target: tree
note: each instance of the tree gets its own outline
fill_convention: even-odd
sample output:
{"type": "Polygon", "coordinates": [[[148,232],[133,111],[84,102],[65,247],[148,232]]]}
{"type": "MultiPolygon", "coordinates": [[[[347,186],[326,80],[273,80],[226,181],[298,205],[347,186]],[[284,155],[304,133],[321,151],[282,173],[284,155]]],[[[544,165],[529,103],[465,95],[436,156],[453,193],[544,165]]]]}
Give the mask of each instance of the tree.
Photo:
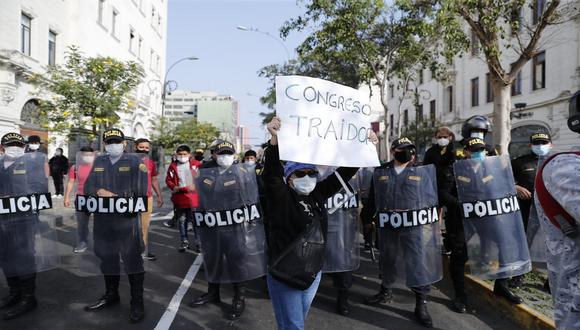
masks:
{"type": "Polygon", "coordinates": [[[327,76],[340,76],[347,74],[355,79],[344,79],[357,87],[364,82],[371,88],[377,86],[384,113],[385,136],[384,140],[388,148],[389,111],[387,94],[389,79],[396,77],[404,79],[411,73],[422,67],[438,67],[438,36],[431,21],[426,19],[431,12],[426,10],[418,11],[407,8],[409,1],[398,1],[388,4],[381,0],[310,0],[304,1],[306,9],[305,14],[286,22],[281,31],[282,37],[286,37],[293,30],[303,30],[309,28],[314,30],[297,49],[299,56],[319,64],[327,76]]]}
{"type": "Polygon", "coordinates": [[[417,153],[420,159],[430,144],[432,140],[435,135],[437,128],[441,124],[437,121],[433,121],[428,119],[424,118],[419,118],[411,122],[407,127],[404,132],[404,136],[407,137],[413,141],[416,147],[417,153]]]}
{"type": "MultiPolygon", "coordinates": [[[[511,123],[510,119],[511,97],[511,86],[524,65],[537,54],[542,47],[544,32],[548,26],[562,23],[573,16],[578,10],[571,1],[565,4],[558,0],[535,1],[521,0],[498,1],[492,0],[437,0],[422,3],[427,6],[417,6],[411,10],[418,11],[436,9],[435,19],[441,28],[443,38],[470,40],[464,29],[457,29],[457,25],[464,23],[469,27],[469,32],[475,36],[479,45],[471,44],[472,48],[480,47],[483,54],[483,58],[489,70],[493,90],[494,100],[493,116],[494,128],[493,132],[494,142],[499,148],[500,153],[506,153],[510,140],[511,123]],[[528,8],[532,9],[533,14],[530,20],[525,14],[528,8]]],[[[466,41],[464,45],[470,44],[466,41]]]]}
{"type": "Polygon", "coordinates": [[[110,57],[85,57],[76,46],[72,46],[67,49],[64,65],[48,66],[45,74],[34,74],[29,78],[37,87],[37,94],[47,96],[40,99],[39,107],[42,115],[41,122],[42,126],[57,132],[67,133],[74,129],[91,128],[93,135],[97,136],[98,130],[114,125],[120,118],[118,114],[131,111],[135,106],[135,100],[129,95],[141,82],[144,75],[142,68],[135,62],[122,62],[110,57]]]}
{"type": "Polygon", "coordinates": [[[176,126],[171,125],[169,121],[166,118],[159,120],[155,128],[154,140],[169,153],[180,145],[185,144],[193,148],[209,146],[214,140],[218,138],[220,133],[219,129],[209,123],[203,122],[198,122],[196,118],[189,119],[180,123],[176,126]]]}

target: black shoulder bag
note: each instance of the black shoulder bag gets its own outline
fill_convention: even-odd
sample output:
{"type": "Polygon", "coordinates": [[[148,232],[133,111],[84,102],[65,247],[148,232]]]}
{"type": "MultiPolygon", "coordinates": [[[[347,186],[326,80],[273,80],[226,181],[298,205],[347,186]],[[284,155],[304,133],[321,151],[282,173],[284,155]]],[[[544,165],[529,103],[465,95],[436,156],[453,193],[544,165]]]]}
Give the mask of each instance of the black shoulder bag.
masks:
{"type": "Polygon", "coordinates": [[[326,243],[322,232],[322,228],[320,220],[314,219],[289,246],[285,248],[282,252],[268,267],[269,272],[273,277],[289,286],[300,290],[304,290],[310,287],[324,264],[326,243]]]}

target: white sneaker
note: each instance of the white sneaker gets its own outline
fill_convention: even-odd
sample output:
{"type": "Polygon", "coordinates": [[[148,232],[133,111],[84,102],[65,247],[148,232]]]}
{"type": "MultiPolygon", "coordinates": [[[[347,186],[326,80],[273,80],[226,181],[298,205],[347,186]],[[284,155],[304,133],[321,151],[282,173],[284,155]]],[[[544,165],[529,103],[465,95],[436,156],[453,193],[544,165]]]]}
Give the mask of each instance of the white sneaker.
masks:
{"type": "Polygon", "coordinates": [[[52,198],[56,199],[57,197],[58,199],[58,195],[54,194],[56,195],[52,195],[52,198]]]}

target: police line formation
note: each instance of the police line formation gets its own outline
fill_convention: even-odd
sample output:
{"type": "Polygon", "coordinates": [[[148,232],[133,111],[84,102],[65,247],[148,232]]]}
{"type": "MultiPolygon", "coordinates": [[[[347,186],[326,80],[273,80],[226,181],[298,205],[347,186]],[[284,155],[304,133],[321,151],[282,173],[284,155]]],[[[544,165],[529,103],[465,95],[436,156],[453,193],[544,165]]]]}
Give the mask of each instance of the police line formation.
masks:
{"type": "MultiPolygon", "coordinates": [[[[220,302],[220,284],[233,284],[234,292],[230,318],[240,318],[245,308],[247,281],[265,277],[279,329],[303,329],[310,305],[316,293],[322,272],[331,276],[337,293],[336,310],[343,315],[349,315],[348,293],[359,264],[359,235],[362,231],[366,249],[378,247],[381,284],[378,293],[365,299],[366,304],[388,303],[394,298],[392,289],[396,282],[405,284],[416,296],[415,318],[426,328],[434,325],[426,307],[430,286],[443,278],[442,250],[450,252],[449,270],[455,293],[453,310],[466,313],[465,270],[479,278],[495,280],[494,293],[517,305],[523,301],[510,288],[521,285],[522,275],[532,270],[532,259],[547,261],[557,326],[561,329],[578,328],[580,255],[578,241],[580,161],[579,153],[550,154],[552,145],[549,133],[535,132],[530,139],[531,153],[510,162],[507,155],[496,156],[485,140],[492,126],[486,117],[474,115],[462,127],[463,140],[457,142],[451,129],[440,126],[435,137],[438,142],[428,149],[422,163],[417,162],[416,148],[411,140],[402,136],[391,143],[393,160],[376,168],[336,168],[279,160],[277,132],[282,124],[276,116],[267,127],[272,136],[264,153],[263,164],[256,162],[256,152],[248,151],[240,164],[234,163],[235,146],[219,139],[210,146],[211,160],[203,161],[202,149],[193,154],[187,145],[179,146],[165,176],[180,229],[180,252],[190,247],[187,224],[191,222],[203,259],[208,291],[188,304],[193,307],[220,302]],[[441,240],[441,220],[447,227],[441,240]]],[[[90,313],[118,304],[120,274],[127,273],[131,287],[130,322],[140,322],[145,316],[143,293],[146,261],[155,258],[147,249],[147,234],[155,190],[159,207],[162,203],[155,164],[147,155],[151,143],[144,139],[136,140],[136,153],[127,152],[123,132],[112,128],[102,134],[106,153],[98,154],[89,147],[82,148],[70,169],[64,204],[71,207],[71,193],[75,196],[77,237],[58,237],[53,227],[57,214],[49,194],[47,175],[57,175],[38,148],[28,146],[20,134],[10,132],[0,139],[5,153],[0,157],[0,263],[10,291],[0,302],[4,319],[13,319],[36,308],[35,283],[37,272],[68,266],[78,276],[104,275],[105,294],[83,309],[90,313]],[[63,239],[76,248],[62,250],[63,239]]],[[[570,129],[579,133],[578,110],[571,111],[570,129]]]]}

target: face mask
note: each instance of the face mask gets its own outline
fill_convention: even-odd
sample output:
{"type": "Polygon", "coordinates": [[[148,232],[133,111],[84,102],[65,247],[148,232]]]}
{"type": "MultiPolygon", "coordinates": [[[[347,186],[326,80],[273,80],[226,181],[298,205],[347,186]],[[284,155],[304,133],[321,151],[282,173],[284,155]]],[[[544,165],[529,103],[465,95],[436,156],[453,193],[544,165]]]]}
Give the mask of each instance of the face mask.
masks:
{"type": "Polygon", "coordinates": [[[5,147],[5,155],[7,158],[11,158],[13,159],[18,158],[24,155],[25,151],[24,148],[16,146],[8,146],[10,147],[5,147]]]}
{"type": "Polygon", "coordinates": [[[177,158],[180,163],[185,163],[189,162],[189,156],[180,156],[177,158]]]}
{"type": "Polygon", "coordinates": [[[82,156],[82,161],[85,163],[93,163],[95,157],[91,155],[86,155],[88,156],[82,156]]]}
{"type": "Polygon", "coordinates": [[[35,151],[39,149],[40,145],[38,144],[29,144],[29,149],[35,151]]]}
{"type": "Polygon", "coordinates": [[[448,140],[450,139],[443,138],[439,138],[441,139],[437,139],[437,143],[439,146],[444,147],[448,145],[450,141],[448,140]]]}
{"type": "Polygon", "coordinates": [[[471,154],[471,159],[473,159],[481,162],[485,159],[486,155],[486,151],[485,150],[481,150],[483,151],[473,152],[471,154]]]}
{"type": "Polygon", "coordinates": [[[552,147],[550,144],[544,144],[542,145],[532,145],[532,152],[539,156],[544,156],[548,154],[551,151],[552,147]]]}
{"type": "Polygon", "coordinates": [[[472,132],[471,135],[471,137],[480,138],[480,139],[484,139],[484,135],[486,135],[482,132],[472,132]]]}
{"type": "Polygon", "coordinates": [[[113,157],[118,157],[122,154],[124,149],[124,145],[119,143],[120,144],[109,144],[105,146],[105,149],[108,154],[113,157]]]}
{"type": "Polygon", "coordinates": [[[394,155],[395,160],[396,160],[400,163],[406,163],[412,160],[412,155],[413,157],[412,151],[409,149],[404,149],[401,151],[395,152],[394,155]]]}
{"type": "Polygon", "coordinates": [[[300,195],[307,195],[311,193],[314,189],[316,185],[317,181],[317,178],[312,178],[307,175],[301,178],[294,178],[292,182],[294,190],[300,195]]]}
{"type": "Polygon", "coordinates": [[[62,152],[60,151],[56,151],[55,154],[57,156],[61,156],[62,154],[62,152]]]}
{"type": "Polygon", "coordinates": [[[216,160],[218,165],[222,167],[228,167],[232,165],[234,161],[234,155],[218,155],[216,160]]]}
{"type": "Polygon", "coordinates": [[[196,155],[194,158],[196,159],[194,160],[201,161],[205,158],[204,157],[203,155],[196,155]]]}
{"type": "Polygon", "coordinates": [[[255,166],[256,165],[256,161],[252,160],[249,160],[244,163],[245,164],[249,167],[255,166]]]}

